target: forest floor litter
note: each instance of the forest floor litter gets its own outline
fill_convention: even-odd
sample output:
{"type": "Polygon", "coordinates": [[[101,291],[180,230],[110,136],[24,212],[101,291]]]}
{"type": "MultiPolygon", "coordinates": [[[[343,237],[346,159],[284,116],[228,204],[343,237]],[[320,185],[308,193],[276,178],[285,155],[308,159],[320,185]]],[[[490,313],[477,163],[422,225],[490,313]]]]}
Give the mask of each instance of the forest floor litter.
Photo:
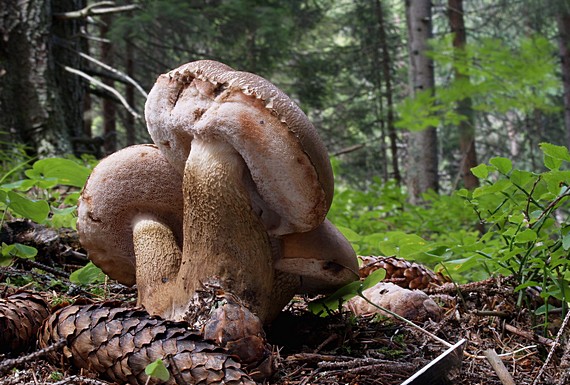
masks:
{"type": "MultiPolygon", "coordinates": [[[[443,316],[439,322],[427,321],[419,326],[450,344],[466,339],[461,367],[448,373],[448,380],[434,383],[467,385],[552,385],[565,383],[568,373],[567,329],[562,312],[550,312],[548,322],[528,309],[537,307],[535,302],[518,307],[519,293],[514,290],[515,283],[509,278],[499,277],[463,285],[447,283],[424,290],[441,307],[443,316]]],[[[346,310],[324,317],[317,316],[307,310],[308,297],[296,297],[267,329],[267,340],[272,347],[276,372],[264,383],[280,385],[305,385],[362,384],[399,385],[449,348],[425,333],[395,319],[383,316],[356,317],[346,310]]],[[[49,244],[37,234],[7,234],[4,228],[1,238],[28,237],[30,243],[44,243],[45,248],[34,261],[18,260],[10,267],[0,267],[0,297],[4,298],[19,288],[42,293],[60,308],[77,299],[90,302],[119,301],[124,306],[135,306],[137,290],[109,281],[96,286],[80,287],[69,282],[69,273],[87,262],[72,233],[60,234],[49,244]]],[[[24,353],[0,355],[0,385],[17,384],[109,384],[94,373],[77,369],[64,362],[47,361],[45,352],[31,345],[24,353]]],[[[540,301],[540,297],[529,291],[525,297],[540,301]]],[[[47,348],[56,351],[61,350],[61,345],[47,348]]],[[[412,382],[416,385],[430,382],[412,382]]]]}

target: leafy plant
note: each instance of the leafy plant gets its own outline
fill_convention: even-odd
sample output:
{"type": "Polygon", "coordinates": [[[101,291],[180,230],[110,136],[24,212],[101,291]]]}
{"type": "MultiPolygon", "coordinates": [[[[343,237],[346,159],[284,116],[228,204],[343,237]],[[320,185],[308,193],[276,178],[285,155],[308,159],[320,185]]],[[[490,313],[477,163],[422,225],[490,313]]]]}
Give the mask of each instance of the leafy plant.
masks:
{"type": "Polygon", "coordinates": [[[105,281],[106,276],[101,269],[96,266],[90,261],[88,264],[81,268],[76,270],[71,274],[69,278],[71,282],[76,284],[83,285],[87,285],[97,283],[101,283],[105,281]]]}
{"type": "Polygon", "coordinates": [[[362,296],[362,292],[367,289],[372,287],[385,278],[387,272],[383,269],[378,269],[372,273],[362,281],[355,281],[348,284],[339,289],[331,295],[311,302],[308,305],[309,310],[315,314],[320,315],[327,315],[339,309],[343,303],[358,295],[362,296]]]}
{"type": "Polygon", "coordinates": [[[163,381],[167,381],[170,377],[170,374],[168,370],[161,359],[157,359],[145,367],[145,372],[149,377],[146,382],[148,384],[151,378],[157,378],[163,381]]]}
{"type": "MultiPolygon", "coordinates": [[[[519,305],[524,300],[524,288],[531,286],[540,287],[545,300],[551,296],[565,303],[570,299],[570,212],[567,204],[570,197],[570,154],[565,147],[544,143],[539,146],[542,151],[545,170],[534,172],[516,169],[508,158],[494,157],[489,163],[478,166],[471,170],[482,182],[482,186],[472,191],[462,189],[448,196],[426,194],[426,205],[412,206],[406,203],[404,190],[391,183],[386,184],[374,183],[368,191],[356,191],[343,187],[337,196],[329,217],[353,244],[359,255],[371,254],[400,257],[420,262],[432,267],[443,266],[457,282],[478,280],[499,274],[513,276],[518,283],[519,305]]],[[[546,311],[546,306],[537,309],[538,313],[546,311]]]]}
{"type": "MultiPolygon", "coordinates": [[[[484,235],[474,244],[454,249],[455,254],[461,252],[469,256],[462,261],[467,264],[482,263],[491,271],[514,276],[519,284],[517,288],[522,294],[524,288],[531,286],[541,287],[543,298],[553,297],[566,303],[570,298],[570,289],[568,283],[570,276],[570,212],[565,204],[570,199],[570,171],[561,169],[570,162],[570,154],[565,147],[542,143],[540,147],[543,153],[546,172],[535,173],[515,169],[510,160],[503,158],[492,158],[488,165],[480,165],[472,170],[474,174],[484,181],[483,185],[472,192],[462,190],[458,192],[471,206],[487,229],[484,235]]],[[[461,268],[462,262],[455,266],[461,268]]],[[[544,306],[538,310],[545,311],[544,306]]]]}
{"type": "MultiPolygon", "coordinates": [[[[25,160],[6,172],[0,179],[0,212],[2,213],[1,222],[5,221],[7,216],[18,218],[26,218],[38,223],[57,228],[64,227],[75,228],[75,214],[77,201],[79,197],[79,190],[85,183],[91,171],[90,167],[83,165],[88,161],[69,158],[50,158],[36,161],[31,167],[25,168],[29,165],[30,159],[25,160]],[[15,175],[20,175],[20,179],[14,179],[15,175]]],[[[5,265],[10,264],[14,258],[34,258],[37,252],[34,248],[19,244],[7,245],[3,243],[0,264],[5,265]]]]}

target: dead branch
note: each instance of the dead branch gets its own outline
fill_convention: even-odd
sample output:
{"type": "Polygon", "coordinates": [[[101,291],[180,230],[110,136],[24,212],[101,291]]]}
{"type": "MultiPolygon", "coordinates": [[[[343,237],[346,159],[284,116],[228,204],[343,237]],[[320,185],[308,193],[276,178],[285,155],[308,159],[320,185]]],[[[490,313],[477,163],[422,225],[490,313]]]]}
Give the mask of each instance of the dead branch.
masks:
{"type": "Polygon", "coordinates": [[[565,317],[555,339],[554,344],[551,348],[547,357],[535,378],[532,385],[538,385],[543,374],[546,368],[549,364],[564,332],[567,327],[568,323],[570,319],[570,312],[568,312],[565,317]]]}
{"type": "Polygon", "coordinates": [[[142,119],[141,115],[134,110],[128,103],[124,97],[114,88],[107,85],[89,75],[84,72],[77,69],[66,66],[63,66],[64,69],[69,72],[77,75],[82,77],[86,79],[93,84],[101,88],[102,88],[111,93],[116,97],[130,114],[137,119],[142,119]]]}
{"type": "Polygon", "coordinates": [[[7,359],[1,362],[0,367],[0,374],[4,374],[16,367],[43,357],[62,348],[66,343],[64,339],[60,340],[40,350],[36,351],[24,356],[13,359],[7,359]]]}
{"type": "Polygon", "coordinates": [[[133,85],[141,94],[146,99],[148,95],[144,90],[141,85],[129,76],[121,71],[102,62],[82,52],[77,53],[83,58],[105,69],[124,81],[126,83],[133,85]]]}
{"type": "Polygon", "coordinates": [[[358,144],[350,146],[343,148],[332,154],[334,156],[342,155],[345,154],[359,150],[364,147],[365,147],[365,144],[363,143],[359,144],[358,144]]]}
{"type": "Polygon", "coordinates": [[[528,339],[532,341],[537,342],[543,345],[545,345],[551,348],[555,345],[553,340],[544,337],[528,331],[522,330],[513,326],[509,324],[505,324],[505,330],[528,339]]]}
{"type": "Polygon", "coordinates": [[[92,16],[114,13],[118,13],[123,12],[136,10],[142,8],[137,4],[126,5],[120,6],[115,6],[115,2],[111,1],[104,1],[100,2],[91,4],[80,10],[68,12],[60,13],[55,13],[54,17],[60,20],[65,20],[85,18],[92,16]]]}
{"type": "Polygon", "coordinates": [[[506,368],[501,359],[497,354],[494,349],[489,349],[484,352],[484,354],[490,364],[493,368],[497,374],[503,385],[516,385],[512,377],[506,368]]]}

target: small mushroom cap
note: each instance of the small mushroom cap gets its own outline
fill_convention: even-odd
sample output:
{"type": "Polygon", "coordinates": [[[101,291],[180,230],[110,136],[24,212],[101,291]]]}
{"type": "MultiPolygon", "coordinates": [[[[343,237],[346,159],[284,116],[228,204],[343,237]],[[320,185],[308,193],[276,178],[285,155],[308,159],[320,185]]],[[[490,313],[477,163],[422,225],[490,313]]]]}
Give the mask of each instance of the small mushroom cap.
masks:
{"type": "Polygon", "coordinates": [[[275,262],[275,269],[301,276],[301,291],[305,293],[317,293],[334,289],[342,286],[358,279],[358,262],[355,252],[349,242],[330,221],[325,220],[320,226],[309,232],[286,235],[282,237],[281,250],[281,257],[275,262]]]}
{"type": "Polygon", "coordinates": [[[182,177],[175,171],[155,145],[135,145],[121,150],[105,158],[95,167],[86,184],[79,200],[77,226],[81,243],[88,252],[89,258],[109,276],[126,285],[135,284],[135,258],[133,242],[133,226],[136,218],[153,218],[171,229],[181,248],[182,238],[182,214],[183,210],[182,189],[182,177]]]}
{"type": "Polygon", "coordinates": [[[246,163],[254,185],[251,192],[253,207],[260,215],[269,234],[274,236],[313,229],[323,221],[332,201],[333,191],[333,180],[332,171],[326,150],[316,130],[296,104],[272,83],[254,74],[236,71],[226,65],[213,61],[198,61],[187,64],[159,77],[147,100],[145,112],[149,133],[166,157],[179,172],[183,172],[193,138],[198,137],[204,142],[221,140],[230,144],[240,155],[246,163]]]}

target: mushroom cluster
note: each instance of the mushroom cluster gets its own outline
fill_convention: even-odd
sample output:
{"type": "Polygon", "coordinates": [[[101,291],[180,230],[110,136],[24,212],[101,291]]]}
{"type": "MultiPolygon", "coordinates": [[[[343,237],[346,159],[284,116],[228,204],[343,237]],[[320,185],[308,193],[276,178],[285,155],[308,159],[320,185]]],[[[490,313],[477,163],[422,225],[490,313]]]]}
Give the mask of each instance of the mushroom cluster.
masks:
{"type": "Polygon", "coordinates": [[[112,278],[128,285],[137,284],[139,303],[151,314],[174,320],[183,320],[190,299],[204,280],[215,276],[265,322],[273,319],[296,293],[313,293],[332,290],[358,278],[358,263],[351,245],[332,224],[325,219],[333,198],[333,176],[326,150],[314,127],[296,104],[272,83],[254,74],[236,71],[226,65],[212,61],[197,61],[182,66],[158,78],[146,101],[145,112],[148,129],[155,145],[137,145],[126,148],[104,159],[93,171],[82,193],[78,214],[78,229],[81,242],[93,262],[112,278]]]}

